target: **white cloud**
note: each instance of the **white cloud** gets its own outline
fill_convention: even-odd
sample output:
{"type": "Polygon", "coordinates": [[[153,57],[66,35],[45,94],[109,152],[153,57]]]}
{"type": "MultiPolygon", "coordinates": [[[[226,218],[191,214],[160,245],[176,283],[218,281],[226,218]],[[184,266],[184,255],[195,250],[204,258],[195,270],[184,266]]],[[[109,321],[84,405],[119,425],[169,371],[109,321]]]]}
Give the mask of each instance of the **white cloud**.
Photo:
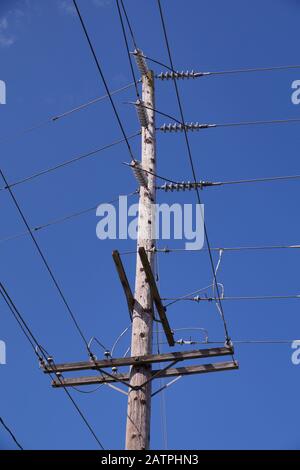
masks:
{"type": "Polygon", "coordinates": [[[60,0],[59,3],[59,8],[60,8],[62,12],[66,13],[67,15],[74,16],[76,12],[75,8],[71,0],[60,0]]]}
{"type": "Polygon", "coordinates": [[[13,35],[9,33],[8,28],[9,30],[9,22],[8,17],[10,13],[6,15],[8,16],[4,16],[0,18],[0,46],[3,47],[9,47],[15,43],[16,39],[13,35]]]}
{"type": "Polygon", "coordinates": [[[28,16],[27,11],[31,5],[30,0],[22,0],[17,2],[15,7],[11,9],[6,11],[4,15],[0,17],[0,47],[9,47],[13,45],[17,40],[17,31],[19,31],[24,21],[28,16]]]}

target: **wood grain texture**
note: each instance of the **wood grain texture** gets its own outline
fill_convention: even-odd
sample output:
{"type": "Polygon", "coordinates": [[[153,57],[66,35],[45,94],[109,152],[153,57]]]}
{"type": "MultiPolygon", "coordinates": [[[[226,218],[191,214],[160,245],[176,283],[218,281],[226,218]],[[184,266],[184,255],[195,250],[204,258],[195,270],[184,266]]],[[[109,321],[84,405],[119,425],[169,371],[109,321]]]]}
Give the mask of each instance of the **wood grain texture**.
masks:
{"type": "MultiPolygon", "coordinates": [[[[153,324],[153,303],[149,286],[146,282],[145,275],[139,255],[137,255],[136,266],[135,301],[132,318],[131,356],[139,356],[152,354],[153,324]]],[[[151,382],[139,391],[130,390],[128,397],[126,432],[126,450],[140,450],[149,449],[150,439],[151,397],[151,382]]],[[[148,174],[148,188],[140,186],[138,229],[137,251],[142,246],[146,251],[151,268],[154,273],[154,255],[155,241],[155,207],[156,185],[155,176],[148,174]]],[[[142,128],[142,153],[141,164],[144,169],[150,172],[156,173],[156,157],[155,112],[147,109],[149,121],[148,128],[142,128]]],[[[142,99],[145,105],[155,109],[154,88],[154,75],[150,70],[142,79],[142,99]]],[[[151,378],[151,364],[132,366],[130,374],[130,386],[139,386],[151,378]]]]}
{"type": "Polygon", "coordinates": [[[85,370],[97,370],[97,368],[103,369],[107,368],[128,366],[158,363],[172,361],[176,360],[181,361],[186,360],[197,359],[230,355],[234,354],[234,350],[232,348],[224,347],[219,347],[215,348],[199,349],[196,350],[171,352],[162,354],[155,354],[142,356],[138,356],[107,359],[91,361],[57,364],[52,367],[48,365],[44,365],[43,370],[46,373],[82,371],[85,370]]]}
{"type": "MultiPolygon", "coordinates": [[[[219,372],[239,369],[239,364],[235,361],[230,361],[226,362],[220,362],[212,364],[206,364],[182,367],[166,369],[167,370],[151,370],[151,377],[157,376],[157,378],[163,378],[207,373],[214,372],[219,372]]],[[[124,374],[116,374],[114,378],[106,376],[101,376],[70,378],[66,378],[52,382],[52,386],[58,388],[65,386],[88,385],[104,383],[112,383],[122,381],[129,381],[130,377],[129,372],[124,374]]]]}

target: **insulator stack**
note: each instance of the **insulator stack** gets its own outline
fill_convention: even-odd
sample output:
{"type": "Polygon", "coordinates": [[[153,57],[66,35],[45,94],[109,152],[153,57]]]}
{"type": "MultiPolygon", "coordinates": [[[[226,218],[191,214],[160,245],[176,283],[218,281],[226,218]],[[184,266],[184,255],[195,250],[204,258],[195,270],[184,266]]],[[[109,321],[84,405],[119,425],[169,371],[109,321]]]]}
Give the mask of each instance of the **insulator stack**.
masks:
{"type": "Polygon", "coordinates": [[[157,188],[158,189],[164,190],[165,192],[172,191],[170,192],[177,191],[186,191],[186,190],[190,191],[197,188],[202,189],[202,187],[207,186],[213,184],[208,182],[201,181],[196,183],[195,182],[191,182],[171,183],[166,183],[163,185],[157,188]]]}
{"type": "Polygon", "coordinates": [[[142,76],[147,74],[149,70],[145,59],[143,53],[140,49],[135,49],[133,53],[134,56],[136,61],[137,66],[142,76]]]}
{"type": "Polygon", "coordinates": [[[134,175],[140,186],[147,188],[148,186],[148,179],[147,175],[143,170],[139,162],[135,160],[130,164],[134,175]]]}
{"type": "Polygon", "coordinates": [[[189,131],[198,131],[202,129],[213,128],[211,127],[216,127],[216,124],[201,124],[197,122],[195,123],[191,122],[193,123],[178,124],[180,123],[170,124],[163,124],[159,129],[164,132],[183,132],[184,130],[189,131]]]}
{"type": "Polygon", "coordinates": [[[168,72],[162,72],[158,75],[156,75],[156,78],[163,80],[178,79],[194,79],[200,77],[205,76],[210,74],[210,72],[203,72],[185,71],[187,72],[181,71],[183,72],[175,71],[172,71],[168,72]]]}
{"type": "Polygon", "coordinates": [[[143,127],[147,128],[149,124],[149,122],[147,110],[143,101],[139,99],[138,99],[135,104],[135,107],[137,112],[138,118],[140,122],[141,127],[143,127]]]}

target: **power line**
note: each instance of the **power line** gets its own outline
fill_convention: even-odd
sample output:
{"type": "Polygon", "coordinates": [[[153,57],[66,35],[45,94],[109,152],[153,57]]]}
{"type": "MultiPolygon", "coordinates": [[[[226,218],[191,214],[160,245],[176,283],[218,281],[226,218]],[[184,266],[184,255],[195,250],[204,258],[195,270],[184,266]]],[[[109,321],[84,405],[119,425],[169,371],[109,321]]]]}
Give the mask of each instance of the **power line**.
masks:
{"type": "MultiPolygon", "coordinates": [[[[139,100],[140,96],[137,85],[137,82],[134,70],[128,43],[127,37],[123,20],[121,11],[120,9],[119,0],[116,0],[116,3],[122,30],[123,35],[126,49],[130,67],[131,72],[135,85],[136,95],[139,100]]],[[[124,11],[125,11],[124,6],[122,1],[122,6],[124,11]]]]}
{"type": "MultiPolygon", "coordinates": [[[[294,245],[267,245],[245,246],[219,247],[211,247],[211,251],[219,251],[221,250],[229,252],[243,251],[264,250],[269,250],[292,249],[300,249],[300,244],[296,244],[294,245]]],[[[162,253],[170,253],[183,252],[198,253],[203,250],[206,251],[205,247],[201,250],[197,250],[182,248],[172,248],[174,249],[166,248],[162,248],[160,249],[156,249],[157,252],[162,253]]],[[[128,255],[134,252],[127,252],[128,255]]],[[[126,254],[126,252],[119,254],[126,254]]]]}
{"type": "MultiPolygon", "coordinates": [[[[95,98],[74,108],[69,109],[63,113],[52,116],[28,128],[23,129],[13,133],[12,135],[7,136],[0,139],[0,143],[6,142],[16,138],[21,135],[26,134],[45,126],[46,125],[55,122],[76,112],[86,108],[87,107],[103,100],[110,96],[106,93],[105,95],[95,98]]],[[[111,96],[112,95],[119,93],[133,87],[136,83],[130,83],[126,85],[110,92],[111,96]]],[[[137,81],[140,82],[140,80],[137,81]]]]}
{"type": "Polygon", "coordinates": [[[114,112],[118,122],[120,128],[126,143],[131,159],[134,160],[134,156],[133,155],[132,150],[127,137],[122,123],[115,105],[113,100],[108,86],[102,70],[98,59],[93,46],[87,30],[81,14],[78,6],[76,0],[72,0],[74,5],[79,19],[86,38],[90,49],[97,67],[110,101],[114,112]]]}
{"type": "MultiPolygon", "coordinates": [[[[149,56],[144,54],[145,53],[140,53],[140,56],[144,59],[150,60],[149,61],[157,64],[162,66],[162,67],[166,68],[171,71],[174,72],[176,72],[175,70],[173,71],[173,69],[167,65],[162,62],[150,57],[149,56]]],[[[133,55],[137,55],[137,52],[135,51],[130,53],[133,55]]],[[[156,77],[157,79],[157,76],[156,77]]]]}
{"type": "MultiPolygon", "coordinates": [[[[211,251],[220,251],[220,250],[229,252],[248,251],[252,251],[259,250],[257,251],[269,250],[292,249],[300,249],[300,244],[296,244],[294,245],[267,245],[245,246],[221,247],[211,247],[211,251]]],[[[167,247],[163,248],[154,248],[155,252],[163,254],[176,253],[198,253],[202,251],[204,252],[208,250],[205,248],[200,249],[202,250],[198,250],[183,248],[172,248],[167,247]]],[[[137,250],[131,250],[129,251],[120,252],[120,256],[129,255],[133,255],[137,254],[137,250]]]]}
{"type": "MultiPolygon", "coordinates": [[[[166,178],[160,177],[158,175],[158,178],[171,182],[171,184],[161,186],[157,186],[156,189],[161,189],[166,191],[200,189],[207,187],[211,187],[225,185],[243,184],[250,183],[267,182],[283,180],[288,180],[299,179],[300,175],[290,175],[286,176],[281,176],[260,178],[243,180],[221,181],[219,182],[203,181],[191,183],[192,182],[172,182],[166,178]]],[[[188,128],[190,125],[182,124],[175,118],[157,109],[152,108],[144,104],[140,105],[147,109],[154,111],[159,114],[164,116],[169,117],[179,123],[180,126],[185,126],[188,128]]],[[[268,121],[257,121],[257,123],[265,123],[268,121]]],[[[196,124],[192,124],[193,126],[197,126],[197,122],[196,124]]],[[[276,123],[279,121],[271,121],[276,123]]],[[[143,172],[147,170],[142,169],[143,172]]],[[[134,104],[133,102],[128,104],[134,104]]],[[[289,120],[284,122],[290,122],[289,120]]],[[[203,126],[201,123],[199,126],[203,126]]]]}
{"type": "MultiPolygon", "coordinates": [[[[267,296],[268,295],[261,296],[235,296],[237,297],[227,296],[221,297],[221,301],[229,301],[260,300],[279,300],[296,299],[300,299],[300,294],[295,295],[275,295],[267,296]]],[[[188,297],[162,298],[162,300],[175,302],[180,301],[189,301],[200,302],[204,301],[211,302],[219,300],[215,297],[204,297],[197,296],[193,297],[188,297]]],[[[167,307],[171,304],[167,304],[166,307],[167,307]]]]}
{"type": "Polygon", "coordinates": [[[293,118],[291,119],[286,119],[270,120],[266,120],[246,121],[239,122],[225,123],[217,124],[214,126],[219,127],[229,127],[248,126],[257,125],[272,124],[293,123],[300,122],[300,118],[293,118]]]}
{"type": "MultiPolygon", "coordinates": [[[[79,217],[95,210],[96,210],[100,203],[88,208],[68,214],[60,218],[55,219],[48,222],[44,224],[29,228],[32,233],[40,231],[51,226],[63,223],[74,218],[79,217]]],[[[28,230],[0,239],[0,243],[3,243],[9,241],[28,235],[28,230]]],[[[106,202],[106,204],[111,204],[118,201],[119,197],[106,202]]],[[[134,192],[126,194],[125,196],[129,197],[134,195],[138,193],[138,190],[134,191],[134,192]]]]}
{"type": "Polygon", "coordinates": [[[137,42],[131,26],[127,12],[124,4],[123,0],[120,0],[121,4],[124,14],[128,27],[132,40],[133,43],[136,50],[138,49],[137,44],[137,42]]]}
{"type": "MultiPolygon", "coordinates": [[[[140,166],[142,165],[139,165],[138,169],[143,172],[150,175],[154,176],[158,179],[160,179],[169,183],[173,184],[177,184],[175,181],[160,175],[151,171],[145,169],[140,166]]],[[[125,165],[128,167],[132,168],[132,165],[126,162],[123,162],[123,165],[125,165]]]]}
{"type": "MultiPolygon", "coordinates": [[[[166,117],[175,121],[179,124],[185,125],[183,123],[175,118],[175,117],[160,110],[156,108],[154,108],[144,103],[140,103],[140,106],[143,108],[148,109],[162,116],[166,117]]],[[[123,104],[126,104],[136,106],[136,103],[134,102],[126,102],[123,104]]],[[[160,129],[159,127],[158,130],[160,129]]]]}
{"type": "MultiPolygon", "coordinates": [[[[182,300],[186,300],[189,299],[189,301],[192,295],[193,297],[191,298],[196,299],[196,297],[194,297],[195,294],[199,294],[200,293],[207,290],[212,287],[213,289],[214,285],[212,284],[209,285],[202,288],[187,294],[174,299],[163,299],[166,300],[173,300],[164,306],[166,307],[166,308],[182,300]]],[[[205,293],[205,298],[207,298],[206,295],[205,293]]],[[[223,300],[223,296],[222,294],[222,298],[223,300]]],[[[198,299],[199,295],[197,297],[198,299]]]]}
{"type": "MultiPolygon", "coordinates": [[[[231,339],[234,344],[234,345],[239,344],[265,345],[276,345],[291,344],[295,341],[300,341],[300,340],[294,339],[265,339],[261,340],[259,339],[239,340],[231,339]]],[[[220,344],[224,344],[224,341],[218,340],[197,341],[191,340],[192,341],[189,340],[191,345],[199,345],[220,344]]],[[[177,342],[175,343],[183,346],[186,345],[186,342],[182,341],[184,342],[177,342]]],[[[160,342],[160,345],[164,345],[168,343],[166,342],[160,342]]]]}
{"type": "Polygon", "coordinates": [[[10,302],[10,298],[7,296],[7,292],[4,287],[2,283],[0,281],[0,294],[10,310],[15,319],[19,325],[23,333],[26,337],[31,346],[38,358],[39,358],[39,354],[37,352],[36,348],[37,346],[40,351],[43,349],[34,336],[26,323],[22,317],[17,313],[15,311],[11,306],[10,302]]]}
{"type": "MultiPolygon", "coordinates": [[[[216,75],[235,74],[254,72],[259,72],[274,71],[300,68],[300,66],[295,66],[285,66],[260,68],[246,69],[242,69],[210,72],[196,71],[192,70],[192,71],[186,70],[188,71],[177,71],[179,70],[174,71],[162,72],[155,77],[162,80],[192,79],[216,75]]],[[[161,65],[163,65],[159,62],[153,61],[161,65]]]]}
{"type": "Polygon", "coordinates": [[[17,446],[20,450],[24,450],[24,449],[20,443],[18,441],[14,434],[4,421],[2,417],[0,417],[0,422],[4,428],[9,434],[17,446]]]}
{"type": "Polygon", "coordinates": [[[43,252],[33,233],[30,228],[29,224],[12,190],[9,186],[8,182],[3,172],[0,167],[0,174],[7,188],[15,206],[23,222],[26,227],[29,234],[42,260],[44,265],[50,276],[70,316],[78,332],[87,347],[87,341],[83,332],[63,292],[43,252]]]}
{"type": "MultiPolygon", "coordinates": [[[[296,123],[300,122],[300,118],[279,119],[275,120],[267,120],[245,121],[226,123],[212,123],[186,122],[182,119],[181,121],[170,115],[156,108],[152,108],[148,106],[143,103],[141,106],[146,109],[152,110],[161,115],[172,119],[176,123],[165,124],[155,129],[161,131],[165,133],[168,132],[184,132],[185,136],[189,132],[199,131],[207,129],[227,127],[237,127],[257,125],[279,124],[296,123]]],[[[178,89],[176,82],[173,83],[178,89]]],[[[136,103],[125,103],[133,105],[136,103]]]]}
{"type": "Polygon", "coordinates": [[[0,294],[17,322],[21,328],[23,332],[30,344],[34,352],[38,359],[42,358],[38,352],[39,351],[43,354],[44,348],[40,344],[33,333],[25,320],[17,308],[12,299],[8,293],[2,282],[0,280],[0,294]]]}
{"type": "MultiPolygon", "coordinates": [[[[282,339],[276,340],[271,339],[269,340],[262,340],[253,339],[249,340],[234,340],[234,343],[237,344],[290,344],[295,341],[295,339],[287,340],[280,340],[282,339]]],[[[212,343],[216,344],[218,342],[216,341],[210,341],[207,343],[212,343]]]]}
{"type": "MultiPolygon", "coordinates": [[[[22,179],[16,181],[0,188],[0,191],[6,190],[13,187],[27,182],[44,175],[52,172],[79,161],[89,157],[115,146],[125,142],[125,139],[120,139],[104,146],[91,151],[80,155],[73,158],[65,161],[59,164],[40,171],[22,179]]],[[[128,139],[132,139],[140,135],[140,131],[128,136],[128,139]]]]}
{"type": "Polygon", "coordinates": [[[296,123],[300,122],[300,118],[292,118],[288,119],[266,120],[245,121],[225,123],[192,123],[194,122],[189,123],[185,122],[172,124],[164,124],[156,130],[160,130],[163,132],[182,132],[186,133],[189,131],[198,131],[206,129],[218,128],[222,128],[250,126],[262,125],[279,124],[285,124],[296,123]]]}
{"type": "MultiPolygon", "coordinates": [[[[79,414],[91,433],[102,450],[106,450],[105,449],[101,442],[95,433],[93,429],[89,423],[87,419],[72,396],[69,391],[66,387],[63,387],[64,390],[67,395],[73,404],[73,405],[79,414]]],[[[59,379],[61,383],[62,383],[61,379],[59,379]]]]}
{"type": "Polygon", "coordinates": [[[289,175],[287,176],[283,176],[269,177],[250,179],[242,180],[220,181],[200,181],[196,183],[186,182],[184,181],[173,184],[166,184],[162,186],[157,186],[156,189],[164,190],[165,192],[170,191],[184,191],[189,190],[187,191],[193,190],[197,188],[201,189],[209,187],[213,187],[227,185],[245,184],[252,183],[257,183],[288,180],[293,180],[300,179],[300,175],[289,175]]]}
{"type": "MultiPolygon", "coordinates": [[[[217,71],[192,71],[192,78],[197,78],[218,75],[237,74],[241,74],[259,72],[264,72],[285,70],[300,69],[299,63],[294,65],[282,65],[278,66],[258,67],[250,68],[232,69],[217,71]]],[[[158,78],[168,79],[173,78],[186,78],[184,75],[190,72],[180,72],[176,70],[162,62],[147,55],[143,54],[143,58],[149,61],[166,68],[174,75],[168,75],[164,73],[156,76],[158,78]],[[183,75],[182,77],[180,76],[177,75],[183,75]]]]}
{"type": "Polygon", "coordinates": [[[263,67],[249,68],[235,69],[218,71],[204,72],[206,76],[207,75],[217,75],[236,74],[240,74],[258,72],[278,71],[283,70],[295,69],[299,69],[300,65],[296,64],[297,65],[287,65],[279,66],[263,67]]]}
{"type": "Polygon", "coordinates": [[[288,180],[292,180],[299,179],[300,175],[289,175],[287,176],[281,176],[269,177],[252,179],[240,180],[225,181],[212,183],[214,184],[212,185],[230,185],[241,184],[266,182],[277,181],[288,180]]]}
{"type": "MultiPolygon", "coordinates": [[[[109,94],[105,94],[101,96],[93,99],[76,107],[69,110],[61,114],[55,116],[51,118],[51,121],[56,121],[73,113],[81,110],[100,101],[102,101],[108,98],[109,98],[109,94]]],[[[126,90],[135,86],[137,82],[133,82],[128,84],[110,92],[110,96],[112,96],[126,90]]],[[[141,80],[137,80],[138,84],[141,80]]]]}
{"type": "MultiPolygon", "coordinates": [[[[229,334],[221,300],[220,299],[220,294],[217,279],[212,253],[210,249],[210,245],[208,237],[207,229],[205,221],[203,219],[204,227],[204,232],[208,250],[210,262],[216,287],[219,308],[225,331],[226,339],[229,340],[229,334]]],[[[172,57],[169,43],[163,14],[160,0],[157,0],[165,41],[168,53],[169,61],[172,69],[174,69],[172,57]]],[[[192,154],[188,137],[186,129],[184,127],[184,133],[190,164],[192,171],[194,181],[196,184],[197,180],[192,154]]],[[[181,101],[178,88],[176,80],[174,82],[176,95],[181,117],[181,121],[185,122],[181,101]]],[[[197,188],[196,190],[198,202],[201,206],[201,201],[199,191],[197,188]]]]}
{"type": "MultiPolygon", "coordinates": [[[[165,391],[165,382],[161,377],[160,382],[160,386],[159,390],[162,392],[160,396],[160,406],[161,422],[162,434],[164,449],[167,450],[168,446],[168,433],[167,418],[166,403],[164,389],[165,391]]],[[[155,252],[155,256],[154,260],[156,267],[155,271],[157,276],[156,280],[158,285],[159,291],[161,290],[160,272],[159,260],[155,252]]],[[[156,323],[156,338],[157,354],[161,354],[159,342],[161,330],[160,332],[158,323],[156,323]]],[[[159,364],[159,369],[161,369],[161,364],[159,364]]]]}
{"type": "MultiPolygon", "coordinates": [[[[48,364],[50,359],[50,358],[45,355],[45,351],[43,347],[39,343],[22,315],[4,286],[0,281],[0,294],[6,303],[10,311],[20,326],[23,325],[22,330],[30,344],[35,354],[40,361],[44,359],[48,364]],[[41,355],[42,356],[37,352],[40,351],[41,355]]],[[[60,375],[56,374],[56,376],[61,383],[65,392],[72,403],[76,410],[95,439],[100,447],[100,448],[104,450],[103,446],[87,419],[70,393],[64,385],[60,375]]],[[[55,364],[52,359],[51,365],[55,367],[55,364]]],[[[52,379],[52,374],[50,374],[50,375],[52,379]]]]}

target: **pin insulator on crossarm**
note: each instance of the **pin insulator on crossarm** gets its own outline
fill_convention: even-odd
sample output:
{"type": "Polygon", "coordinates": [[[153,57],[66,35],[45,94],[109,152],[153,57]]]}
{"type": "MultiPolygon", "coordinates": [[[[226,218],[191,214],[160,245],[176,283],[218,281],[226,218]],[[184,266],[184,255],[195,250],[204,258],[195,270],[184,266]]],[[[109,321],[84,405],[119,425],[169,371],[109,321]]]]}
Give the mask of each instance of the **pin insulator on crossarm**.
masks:
{"type": "Polygon", "coordinates": [[[188,340],[180,339],[176,341],[175,340],[176,344],[183,345],[191,345],[196,344],[196,342],[192,340],[188,340]]]}

